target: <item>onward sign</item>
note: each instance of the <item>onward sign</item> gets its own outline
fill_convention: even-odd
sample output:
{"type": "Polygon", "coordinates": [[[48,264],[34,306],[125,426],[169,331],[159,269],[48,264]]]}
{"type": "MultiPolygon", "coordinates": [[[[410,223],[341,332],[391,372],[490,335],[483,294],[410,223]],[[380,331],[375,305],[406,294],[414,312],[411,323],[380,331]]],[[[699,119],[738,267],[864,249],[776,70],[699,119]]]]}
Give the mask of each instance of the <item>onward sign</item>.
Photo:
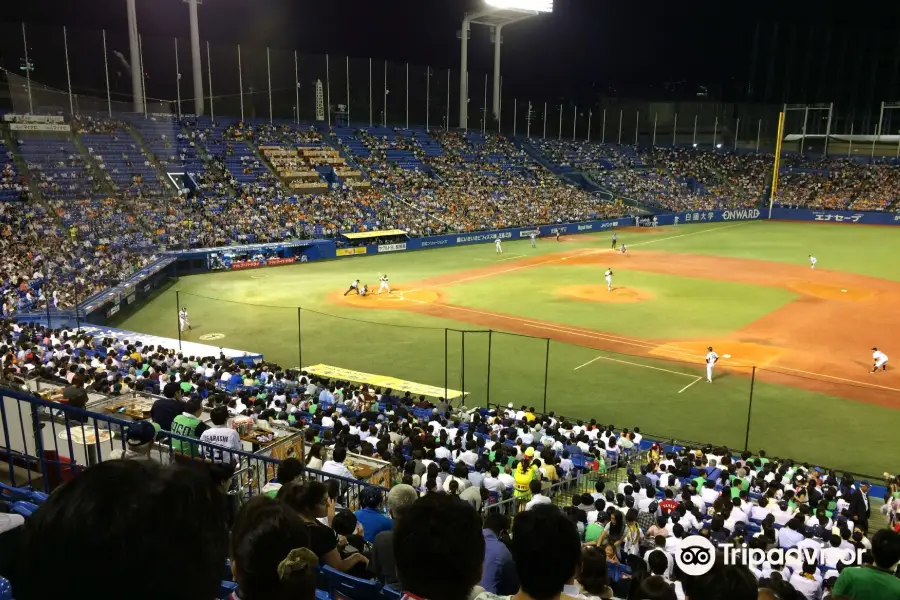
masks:
{"type": "Polygon", "coordinates": [[[722,213],[722,219],[727,221],[734,220],[750,220],[759,219],[761,214],[759,209],[742,209],[738,210],[724,210],[722,213]]]}

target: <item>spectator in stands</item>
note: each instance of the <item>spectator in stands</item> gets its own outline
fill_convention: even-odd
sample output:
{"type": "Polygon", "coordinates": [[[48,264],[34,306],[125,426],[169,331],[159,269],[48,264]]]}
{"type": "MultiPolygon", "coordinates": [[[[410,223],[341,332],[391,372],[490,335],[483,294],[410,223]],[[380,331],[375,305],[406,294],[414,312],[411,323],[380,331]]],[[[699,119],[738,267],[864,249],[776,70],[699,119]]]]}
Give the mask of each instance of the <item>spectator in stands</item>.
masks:
{"type": "Polygon", "coordinates": [[[509,516],[496,511],[492,511],[485,517],[483,533],[485,541],[485,552],[481,580],[479,584],[487,592],[502,595],[510,595],[515,594],[519,587],[515,564],[510,551],[501,538],[508,536],[509,524],[509,516]]]}
{"type": "Polygon", "coordinates": [[[360,492],[359,499],[362,508],[355,513],[357,519],[364,529],[364,537],[367,542],[372,543],[377,535],[384,531],[389,531],[393,526],[392,520],[385,515],[382,509],[382,494],[379,488],[372,486],[363,488],[360,492]]]}
{"type": "Polygon", "coordinates": [[[332,452],[332,458],[324,463],[321,471],[351,480],[355,479],[353,473],[348,469],[344,463],[347,457],[347,448],[344,446],[335,446],[332,452]]]}
{"type": "Polygon", "coordinates": [[[368,561],[362,554],[358,553],[342,558],[338,550],[338,537],[332,528],[321,523],[321,519],[329,516],[329,511],[333,513],[334,501],[330,499],[325,485],[319,481],[295,482],[283,486],[278,492],[276,499],[283,502],[295,510],[306,523],[310,539],[309,548],[318,556],[320,564],[329,566],[342,572],[348,572],[358,564],[367,565],[368,561]]]}
{"type": "MultiPolygon", "coordinates": [[[[369,571],[385,585],[396,586],[399,582],[393,548],[394,528],[383,531],[375,536],[372,546],[371,560],[369,564],[369,571]]],[[[409,485],[399,484],[391,488],[387,500],[387,507],[395,526],[418,497],[416,490],[409,485]]]]}
{"type": "Polygon", "coordinates": [[[650,576],[643,579],[636,588],[636,598],[643,600],[679,600],[676,592],[672,585],[664,578],[660,576],[650,576]]]}
{"type": "MultiPolygon", "coordinates": [[[[201,400],[197,397],[193,397],[185,403],[183,412],[172,420],[171,433],[190,438],[199,438],[209,427],[206,423],[201,420],[199,416],[203,413],[201,400]]],[[[186,453],[199,454],[198,445],[181,439],[172,439],[171,443],[172,449],[178,452],[186,453]]]]}
{"type": "Polygon", "coordinates": [[[84,409],[88,400],[88,395],[84,388],[85,381],[84,376],[80,374],[76,374],[72,379],[70,384],[63,389],[63,396],[69,405],[77,408],[84,409]]]}
{"type": "Polygon", "coordinates": [[[313,470],[322,471],[324,464],[324,460],[326,456],[324,446],[318,442],[312,444],[306,458],[306,467],[313,470]]]}
{"type": "Polygon", "coordinates": [[[262,488],[262,493],[274,499],[278,492],[284,485],[300,479],[304,475],[305,469],[303,464],[298,458],[290,457],[280,461],[276,475],[277,482],[269,482],[262,488]]]}
{"type": "Polygon", "coordinates": [[[685,597],[690,600],[757,600],[757,582],[754,576],[747,567],[736,565],[724,565],[724,557],[716,557],[716,559],[711,570],[702,575],[694,577],[686,576],[683,582],[685,597]]]}
{"type": "Polygon", "coordinates": [[[182,400],[182,392],[180,386],[175,382],[169,382],[164,386],[163,391],[164,398],[156,400],[151,407],[150,415],[152,420],[159,425],[161,430],[168,431],[171,429],[172,421],[185,410],[185,406],[182,400]]]}
{"type": "Polygon", "coordinates": [[[124,449],[118,448],[112,451],[109,458],[114,460],[118,459],[135,460],[151,460],[151,453],[159,428],[157,424],[145,421],[138,421],[129,425],[125,432],[124,438],[126,446],[124,449]]]}
{"type": "MultiPolygon", "coordinates": [[[[201,442],[215,445],[234,450],[242,450],[242,444],[238,432],[234,429],[226,426],[228,418],[228,411],[226,405],[218,405],[210,411],[210,419],[214,426],[202,432],[199,437],[201,442]]],[[[212,448],[208,446],[201,446],[203,456],[216,462],[224,462],[231,463],[237,461],[237,456],[221,448],[212,448]]]]}
{"type": "Polygon", "coordinates": [[[235,518],[231,535],[231,571],[239,587],[234,600],[311,600],[315,598],[318,558],[310,548],[310,537],[304,522],[294,511],[284,504],[264,496],[257,496],[242,507],[235,518]]]}
{"type": "Polygon", "coordinates": [[[613,591],[609,586],[606,557],[603,548],[589,547],[582,551],[580,568],[577,577],[577,582],[582,588],[578,598],[585,600],[605,600],[613,598],[613,591]]]}
{"type": "Polygon", "coordinates": [[[478,513],[467,504],[445,494],[429,494],[410,505],[396,525],[393,543],[398,576],[403,591],[424,600],[467,600],[481,576],[485,545],[478,513]]]}
{"type": "Polygon", "coordinates": [[[900,580],[895,575],[897,564],[900,560],[900,534],[887,529],[882,529],[875,533],[872,539],[872,555],[874,559],[874,564],[860,567],[849,567],[842,570],[834,586],[833,592],[835,596],[845,595],[856,600],[900,600],[900,580]]]}
{"type": "MultiPolygon", "coordinates": [[[[518,514],[513,523],[511,550],[520,584],[519,592],[515,595],[518,600],[551,600],[560,598],[566,585],[573,580],[581,562],[581,546],[576,525],[553,505],[543,505],[518,514]]],[[[489,595],[483,594],[478,600],[488,600],[489,595]]]]}
{"type": "Polygon", "coordinates": [[[174,600],[193,600],[216,597],[227,552],[228,540],[223,498],[201,469],[165,468],[151,461],[119,461],[103,462],[87,469],[56,491],[26,523],[18,564],[13,574],[12,583],[17,598],[24,600],[46,600],[50,598],[90,598],[98,600],[121,600],[125,589],[129,598],[136,600],[157,600],[161,595],[174,600]],[[73,576],[48,576],[47,565],[63,566],[73,576]]]}
{"type": "Polygon", "coordinates": [[[525,510],[529,510],[537,506],[544,504],[552,504],[552,499],[549,497],[542,494],[542,482],[538,480],[532,480],[529,484],[529,490],[532,498],[525,504],[525,510]]]}

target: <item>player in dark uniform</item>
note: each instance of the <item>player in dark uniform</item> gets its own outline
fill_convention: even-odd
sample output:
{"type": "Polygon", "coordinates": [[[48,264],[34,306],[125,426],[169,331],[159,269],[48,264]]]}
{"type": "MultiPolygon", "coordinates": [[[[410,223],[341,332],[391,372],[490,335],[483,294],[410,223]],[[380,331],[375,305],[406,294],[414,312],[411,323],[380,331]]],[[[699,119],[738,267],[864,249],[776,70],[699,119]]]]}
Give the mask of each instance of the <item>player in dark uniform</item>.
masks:
{"type": "Polygon", "coordinates": [[[557,229],[556,232],[556,241],[559,242],[561,233],[560,229],[557,229]]]}
{"type": "Polygon", "coordinates": [[[344,296],[345,296],[351,292],[354,291],[359,295],[360,294],[359,287],[359,280],[357,279],[352,282],[349,287],[347,291],[345,291],[344,296]]]}
{"type": "Polygon", "coordinates": [[[616,248],[617,240],[617,235],[614,231],[614,233],[612,237],[612,244],[611,248],[614,249],[616,248]]]}

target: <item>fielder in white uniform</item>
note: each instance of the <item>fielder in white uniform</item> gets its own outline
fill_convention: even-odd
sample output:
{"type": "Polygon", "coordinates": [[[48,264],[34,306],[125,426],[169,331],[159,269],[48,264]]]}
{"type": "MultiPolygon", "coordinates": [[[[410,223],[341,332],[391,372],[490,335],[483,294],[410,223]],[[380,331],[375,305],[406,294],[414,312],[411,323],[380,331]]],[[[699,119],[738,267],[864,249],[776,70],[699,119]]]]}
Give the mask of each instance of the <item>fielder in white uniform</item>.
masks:
{"type": "Polygon", "coordinates": [[[496,253],[500,254],[504,253],[503,252],[501,244],[501,239],[497,238],[495,241],[495,245],[496,253]]]}
{"type": "Polygon", "coordinates": [[[182,332],[186,329],[191,330],[192,328],[189,322],[188,312],[184,306],[179,313],[180,332],[182,332]]]}
{"type": "Polygon", "coordinates": [[[536,235],[538,235],[534,232],[533,231],[530,235],[531,245],[532,248],[536,248],[536,235]]]}
{"type": "Polygon", "coordinates": [[[810,269],[814,269],[817,262],[817,258],[815,256],[809,255],[810,269]]]}
{"type": "Polygon", "coordinates": [[[874,366],[872,372],[869,374],[877,372],[880,366],[882,371],[886,371],[886,364],[888,361],[888,356],[884,353],[880,351],[875,347],[872,347],[873,353],[874,366]]]}
{"type": "Polygon", "coordinates": [[[608,268],[604,275],[607,285],[608,291],[611,291],[612,281],[613,272],[612,272],[611,268],[608,268]]]}
{"type": "Polygon", "coordinates": [[[391,294],[391,289],[388,282],[388,277],[385,273],[380,279],[380,285],[379,289],[378,294],[381,294],[383,290],[387,290],[388,294],[391,294]]]}
{"type": "Polygon", "coordinates": [[[679,223],[679,217],[676,215],[674,218],[674,224],[676,227],[679,223]]]}
{"type": "Polygon", "coordinates": [[[627,250],[626,245],[623,241],[620,248],[621,252],[623,255],[627,253],[627,250]]]}
{"type": "Polygon", "coordinates": [[[707,378],[707,382],[712,383],[712,375],[715,363],[718,361],[719,357],[717,353],[713,351],[713,347],[708,347],[708,352],[705,359],[706,364],[707,378]]]}

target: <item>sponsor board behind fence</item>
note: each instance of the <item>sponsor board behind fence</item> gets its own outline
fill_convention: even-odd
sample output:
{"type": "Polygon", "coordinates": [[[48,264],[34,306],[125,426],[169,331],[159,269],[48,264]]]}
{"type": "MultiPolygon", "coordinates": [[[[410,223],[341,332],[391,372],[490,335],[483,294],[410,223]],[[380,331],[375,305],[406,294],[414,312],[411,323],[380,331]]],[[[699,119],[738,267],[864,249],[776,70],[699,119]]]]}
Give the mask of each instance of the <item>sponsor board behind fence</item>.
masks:
{"type": "Polygon", "coordinates": [[[407,243],[396,243],[394,244],[385,244],[379,245],[377,249],[378,253],[392,252],[397,251],[402,251],[407,249],[407,243]]]}
{"type": "Polygon", "coordinates": [[[270,266],[286,265],[295,263],[297,259],[296,255],[291,257],[271,258],[261,260],[239,261],[235,261],[231,263],[231,270],[235,270],[252,269],[270,266]]]}
{"type": "Polygon", "coordinates": [[[771,217],[776,220],[795,220],[846,224],[879,225],[900,225],[900,214],[887,212],[870,212],[852,211],[773,208],[771,217]]]}
{"type": "Polygon", "coordinates": [[[361,255],[365,255],[367,251],[366,246],[361,247],[347,248],[340,248],[336,249],[336,256],[341,257],[346,256],[361,255]]]}

